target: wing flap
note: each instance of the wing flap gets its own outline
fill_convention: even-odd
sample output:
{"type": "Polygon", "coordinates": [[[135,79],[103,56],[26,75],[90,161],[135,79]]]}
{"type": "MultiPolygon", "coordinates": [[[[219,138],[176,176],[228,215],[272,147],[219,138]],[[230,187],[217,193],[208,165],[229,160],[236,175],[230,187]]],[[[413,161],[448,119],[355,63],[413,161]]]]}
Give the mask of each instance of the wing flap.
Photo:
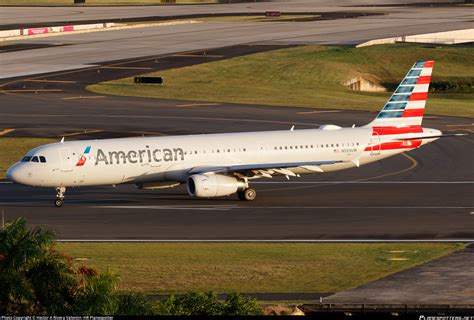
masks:
{"type": "Polygon", "coordinates": [[[189,172],[189,174],[207,173],[239,173],[252,171],[263,172],[266,174],[262,176],[268,176],[275,172],[284,175],[293,176],[297,175],[292,171],[287,168],[295,168],[300,167],[310,171],[323,172],[323,170],[318,166],[339,163],[345,162],[343,161],[337,161],[326,161],[304,162],[271,163],[263,164],[234,165],[228,166],[203,166],[192,168],[189,172]]]}

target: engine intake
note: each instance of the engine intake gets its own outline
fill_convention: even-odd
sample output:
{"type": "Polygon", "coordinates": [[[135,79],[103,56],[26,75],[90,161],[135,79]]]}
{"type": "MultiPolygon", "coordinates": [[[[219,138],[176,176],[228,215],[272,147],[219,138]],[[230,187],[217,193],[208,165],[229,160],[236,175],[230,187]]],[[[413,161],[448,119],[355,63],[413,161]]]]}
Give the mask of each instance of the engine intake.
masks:
{"type": "Polygon", "coordinates": [[[188,177],[187,182],[187,191],[190,196],[201,197],[216,197],[229,195],[235,193],[240,190],[244,190],[246,187],[246,183],[234,177],[218,174],[196,174],[188,177]]]}

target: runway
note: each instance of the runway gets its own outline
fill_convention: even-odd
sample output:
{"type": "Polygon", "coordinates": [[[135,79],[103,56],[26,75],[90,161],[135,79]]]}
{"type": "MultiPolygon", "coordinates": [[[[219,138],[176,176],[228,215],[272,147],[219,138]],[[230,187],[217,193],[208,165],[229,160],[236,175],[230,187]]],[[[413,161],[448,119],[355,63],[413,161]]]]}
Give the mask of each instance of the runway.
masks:
{"type": "MultiPolygon", "coordinates": [[[[409,153],[357,168],[344,171],[304,176],[300,178],[261,180],[253,184],[258,194],[257,201],[240,203],[234,196],[208,200],[188,198],[184,187],[159,191],[144,191],[128,186],[68,189],[65,204],[61,209],[53,207],[54,190],[33,188],[0,182],[0,208],[4,210],[7,220],[22,215],[33,225],[48,225],[58,232],[62,240],[157,240],[320,241],[343,240],[351,241],[396,240],[412,240],[463,241],[474,240],[474,212],[473,193],[474,173],[472,160],[473,142],[471,135],[457,138],[445,138],[409,153]]],[[[59,138],[65,134],[72,134],[65,139],[78,139],[149,134],[179,134],[282,129],[296,125],[296,129],[316,127],[326,122],[348,126],[354,123],[360,125],[369,122],[375,115],[368,112],[326,110],[223,104],[218,105],[168,100],[110,97],[95,100],[81,99],[65,102],[63,93],[4,95],[0,123],[0,127],[16,129],[7,136],[46,136],[59,138]]],[[[472,119],[428,116],[423,125],[449,132],[469,132],[472,127],[472,119]]]]}
{"type": "Polygon", "coordinates": [[[199,23],[149,27],[111,31],[63,35],[26,39],[19,43],[38,47],[33,50],[24,50],[16,52],[7,51],[2,53],[2,71],[0,79],[91,67],[106,61],[136,58],[145,56],[169,54],[192,50],[201,50],[247,44],[275,43],[286,44],[348,44],[352,45],[375,39],[450,30],[472,28],[472,14],[462,6],[406,6],[406,1],[394,1],[400,3],[392,6],[379,6],[367,1],[354,1],[342,5],[338,2],[332,2],[293,0],[295,1],[185,6],[158,6],[109,8],[105,7],[27,8],[2,8],[0,15],[1,24],[8,25],[21,23],[27,25],[35,23],[46,24],[56,21],[70,22],[75,20],[114,19],[144,17],[180,16],[193,14],[214,13],[245,13],[254,12],[262,15],[267,10],[277,10],[287,14],[297,11],[319,13],[356,12],[379,13],[380,15],[369,15],[356,18],[340,18],[331,20],[300,22],[226,22],[210,21],[199,23]]]}

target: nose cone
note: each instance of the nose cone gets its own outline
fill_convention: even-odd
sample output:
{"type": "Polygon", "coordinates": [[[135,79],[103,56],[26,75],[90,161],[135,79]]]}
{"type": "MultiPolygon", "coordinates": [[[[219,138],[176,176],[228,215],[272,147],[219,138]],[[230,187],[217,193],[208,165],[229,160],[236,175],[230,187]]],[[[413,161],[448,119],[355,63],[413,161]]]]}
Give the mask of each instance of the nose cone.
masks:
{"type": "Polygon", "coordinates": [[[6,174],[6,178],[9,180],[17,183],[26,184],[26,177],[24,167],[21,163],[16,163],[7,170],[6,174]]]}
{"type": "Polygon", "coordinates": [[[6,177],[8,180],[16,182],[15,178],[16,170],[17,172],[16,167],[18,166],[14,165],[12,166],[8,169],[6,173],[6,177]]]}

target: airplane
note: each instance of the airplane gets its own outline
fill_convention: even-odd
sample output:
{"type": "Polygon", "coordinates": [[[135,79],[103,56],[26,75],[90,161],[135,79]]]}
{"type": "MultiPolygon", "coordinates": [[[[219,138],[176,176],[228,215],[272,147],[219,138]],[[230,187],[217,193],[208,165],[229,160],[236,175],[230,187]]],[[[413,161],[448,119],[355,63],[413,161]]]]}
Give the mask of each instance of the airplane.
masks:
{"type": "Polygon", "coordinates": [[[316,129],[272,131],[153,137],[141,137],[64,142],[64,137],[60,142],[48,144],[33,149],[7,170],[6,177],[13,182],[36,187],[51,187],[56,189],[55,207],[61,207],[64,201],[66,188],[73,187],[133,184],[138,188],[150,190],[173,187],[186,182],[188,194],[193,197],[208,198],[237,194],[239,199],[250,201],[256,199],[256,191],[250,187],[250,182],[255,179],[272,177],[279,174],[288,177],[298,177],[302,174],[331,172],[360,166],[418,148],[445,136],[440,130],[421,127],[434,61],[418,61],[412,67],[374,120],[365,126],[343,128],[336,125],[323,125],[316,129]]]}

